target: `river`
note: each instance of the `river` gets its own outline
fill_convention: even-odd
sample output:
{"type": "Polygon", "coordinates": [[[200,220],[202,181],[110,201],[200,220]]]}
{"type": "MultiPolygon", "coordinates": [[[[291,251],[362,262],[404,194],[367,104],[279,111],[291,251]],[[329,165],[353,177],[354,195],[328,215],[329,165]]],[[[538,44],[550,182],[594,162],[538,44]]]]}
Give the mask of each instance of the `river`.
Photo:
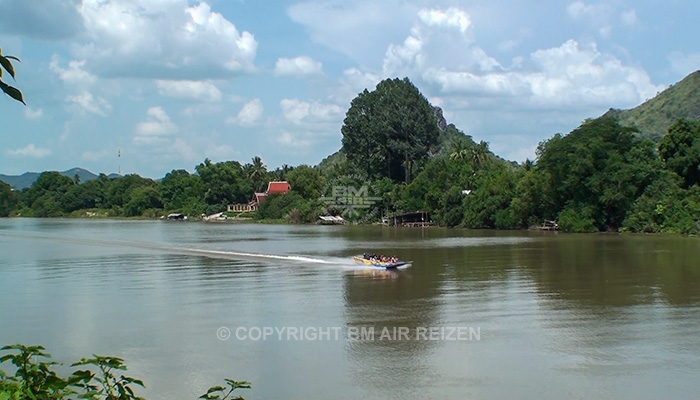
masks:
{"type": "Polygon", "coordinates": [[[194,399],[225,378],[250,381],[254,388],[238,393],[248,399],[391,399],[614,398],[618,399],[697,398],[700,388],[700,239],[669,235],[576,234],[370,227],[219,224],[188,222],[51,219],[0,219],[0,344],[43,344],[56,360],[69,364],[94,353],[124,357],[130,375],[143,379],[147,388],[136,392],[149,399],[194,399]],[[350,256],[367,251],[413,261],[409,268],[395,272],[373,271],[353,265],[350,256]]]}

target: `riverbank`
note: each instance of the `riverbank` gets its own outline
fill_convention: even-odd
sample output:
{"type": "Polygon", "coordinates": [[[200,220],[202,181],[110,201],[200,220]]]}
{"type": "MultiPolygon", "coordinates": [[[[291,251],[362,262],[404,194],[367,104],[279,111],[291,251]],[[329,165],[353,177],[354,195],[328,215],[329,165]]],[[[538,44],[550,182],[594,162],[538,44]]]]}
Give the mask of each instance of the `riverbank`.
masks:
{"type": "MultiPolygon", "coordinates": [[[[321,222],[313,223],[293,223],[283,219],[271,219],[237,218],[233,217],[225,219],[207,220],[201,217],[189,217],[185,220],[167,220],[167,214],[159,214],[153,217],[143,216],[128,217],[113,215],[108,210],[94,211],[80,210],[66,216],[54,217],[27,217],[19,215],[7,217],[11,219],[16,218],[22,218],[48,220],[57,219],[135,221],[163,221],[173,223],[182,223],[227,224],[275,225],[288,226],[310,226],[325,225],[321,222]]],[[[670,232],[634,232],[626,229],[591,232],[568,232],[549,226],[536,225],[522,229],[506,229],[484,228],[477,229],[464,227],[445,227],[433,224],[429,226],[395,226],[377,223],[365,223],[351,222],[343,226],[377,226],[410,230],[442,229],[458,231],[471,231],[516,232],[540,232],[544,234],[570,234],[574,233],[634,235],[650,235],[673,236],[700,237],[700,235],[694,233],[670,232]]]]}

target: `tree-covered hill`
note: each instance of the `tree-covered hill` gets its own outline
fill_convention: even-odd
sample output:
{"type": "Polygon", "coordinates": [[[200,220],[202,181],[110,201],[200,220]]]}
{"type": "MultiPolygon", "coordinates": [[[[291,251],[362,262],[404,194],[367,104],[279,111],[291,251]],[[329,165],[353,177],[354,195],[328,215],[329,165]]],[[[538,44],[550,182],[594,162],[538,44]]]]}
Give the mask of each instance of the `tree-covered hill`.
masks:
{"type": "Polygon", "coordinates": [[[603,117],[611,116],[618,119],[620,125],[635,127],[645,136],[657,142],[665,135],[669,127],[676,121],[680,119],[689,120],[700,120],[700,70],[689,75],[679,82],[671,86],[653,98],[634,108],[627,110],[610,109],[603,117]]]}
{"type": "MultiPolygon", "coordinates": [[[[0,180],[8,184],[16,190],[20,190],[31,187],[40,175],[40,173],[32,172],[26,172],[20,175],[8,175],[0,174],[0,180]]],[[[97,175],[87,170],[76,167],[59,173],[62,175],[74,179],[77,175],[79,182],[86,182],[97,178],[97,175]]]]}

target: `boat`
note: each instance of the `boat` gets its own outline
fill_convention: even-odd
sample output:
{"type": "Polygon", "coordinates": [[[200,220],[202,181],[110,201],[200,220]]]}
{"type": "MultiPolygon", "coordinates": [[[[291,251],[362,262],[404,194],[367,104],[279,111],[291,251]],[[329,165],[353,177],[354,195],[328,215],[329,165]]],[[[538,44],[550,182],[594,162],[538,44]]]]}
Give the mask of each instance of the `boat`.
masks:
{"type": "Polygon", "coordinates": [[[396,269],[400,267],[406,267],[410,265],[410,262],[397,260],[396,262],[383,262],[378,260],[368,259],[361,255],[353,257],[354,261],[359,264],[365,265],[371,267],[382,269],[396,269]]]}

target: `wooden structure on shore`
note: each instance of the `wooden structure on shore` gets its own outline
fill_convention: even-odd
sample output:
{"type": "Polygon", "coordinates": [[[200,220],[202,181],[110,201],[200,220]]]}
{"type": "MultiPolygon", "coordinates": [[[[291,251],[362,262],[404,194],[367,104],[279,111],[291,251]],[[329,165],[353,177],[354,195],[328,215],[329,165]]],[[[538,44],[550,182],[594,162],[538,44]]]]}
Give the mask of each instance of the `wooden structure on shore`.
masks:
{"type": "Polygon", "coordinates": [[[422,227],[433,226],[430,217],[430,213],[427,211],[417,211],[415,212],[405,213],[401,214],[397,214],[391,217],[387,218],[388,225],[392,226],[413,227],[422,227]]]}
{"type": "Polygon", "coordinates": [[[343,225],[347,224],[347,221],[341,216],[319,216],[319,219],[318,224],[325,225],[343,225]]]}
{"type": "Polygon", "coordinates": [[[252,204],[248,203],[250,204],[238,204],[228,205],[227,207],[227,211],[230,212],[241,212],[239,213],[248,212],[255,212],[257,209],[257,204],[252,204]]]}
{"type": "Polygon", "coordinates": [[[533,226],[529,229],[535,230],[550,231],[557,231],[560,229],[558,224],[557,221],[553,220],[544,220],[543,224],[540,226],[533,226]]]}

